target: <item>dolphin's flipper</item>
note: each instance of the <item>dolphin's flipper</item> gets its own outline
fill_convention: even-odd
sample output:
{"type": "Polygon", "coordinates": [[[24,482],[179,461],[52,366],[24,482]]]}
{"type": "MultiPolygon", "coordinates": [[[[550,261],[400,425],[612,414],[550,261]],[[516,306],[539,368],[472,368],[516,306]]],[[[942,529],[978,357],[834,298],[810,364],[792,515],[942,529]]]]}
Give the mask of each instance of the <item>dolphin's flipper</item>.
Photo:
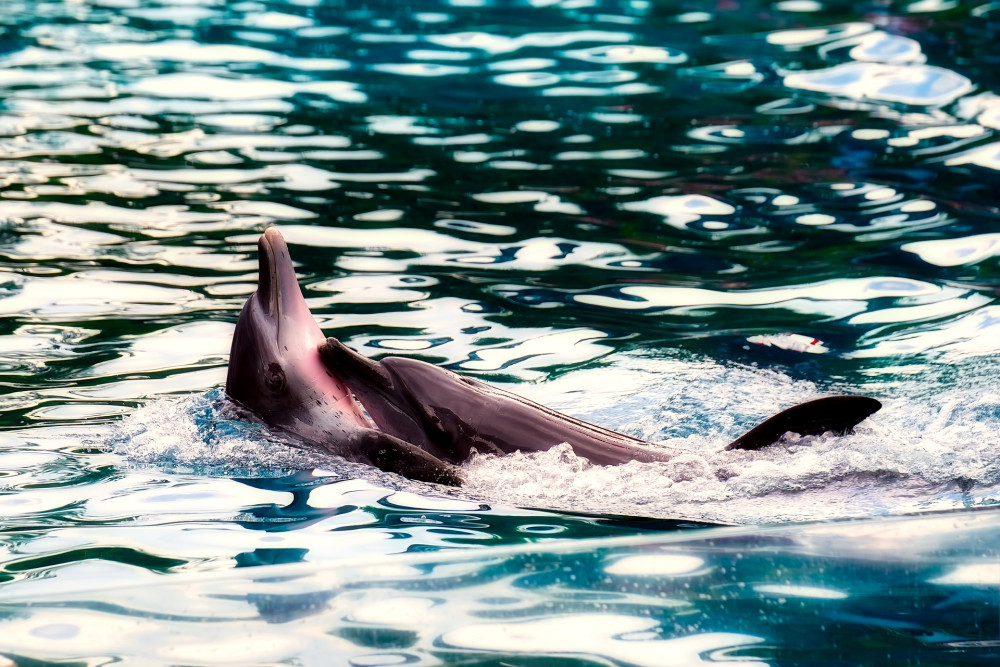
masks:
{"type": "Polygon", "coordinates": [[[725,450],[741,449],[748,450],[757,450],[776,442],[786,433],[792,432],[801,435],[816,435],[831,431],[839,435],[847,434],[859,423],[882,407],[880,402],[870,397],[842,395],[822,398],[803,403],[783,411],[768,419],[725,447],[725,450]]]}
{"type": "Polygon", "coordinates": [[[455,467],[443,461],[414,445],[386,433],[374,430],[368,430],[357,443],[363,455],[369,459],[372,464],[385,471],[396,473],[411,479],[459,487],[463,482],[455,467]]]}

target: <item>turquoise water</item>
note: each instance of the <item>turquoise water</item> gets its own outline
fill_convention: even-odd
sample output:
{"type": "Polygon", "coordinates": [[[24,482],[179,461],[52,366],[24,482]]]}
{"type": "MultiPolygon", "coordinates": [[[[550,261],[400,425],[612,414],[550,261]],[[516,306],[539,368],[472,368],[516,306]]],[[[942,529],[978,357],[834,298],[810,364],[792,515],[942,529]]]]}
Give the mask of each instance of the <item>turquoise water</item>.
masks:
{"type": "Polygon", "coordinates": [[[534,665],[811,665],[850,664],[985,665],[997,661],[997,512],[979,512],[867,523],[790,525],[768,529],[727,528],[640,538],[602,538],[442,552],[375,561],[361,557],[327,563],[327,567],[277,564],[216,574],[163,577],[161,584],[39,593],[23,604],[0,603],[6,637],[12,648],[56,660],[108,655],[143,664],[534,665]]]}
{"type": "Polygon", "coordinates": [[[982,664],[996,660],[1000,638],[1000,454],[998,209],[1000,101],[996,71],[1000,5],[935,0],[902,3],[491,1],[426,2],[0,1],[0,657],[18,664],[103,664],[118,657],[161,664],[594,664],[982,664]],[[256,282],[256,237],[276,224],[289,243],[308,302],[324,330],[368,355],[408,354],[490,381],[573,415],[682,451],[668,462],[597,468],[565,451],[468,461],[462,489],[443,489],[299,449],[229,410],[221,391],[234,321],[256,282]],[[805,399],[841,392],[872,394],[886,406],[850,436],[793,439],[762,452],[720,452],[721,447],[766,416],[805,399]]]}

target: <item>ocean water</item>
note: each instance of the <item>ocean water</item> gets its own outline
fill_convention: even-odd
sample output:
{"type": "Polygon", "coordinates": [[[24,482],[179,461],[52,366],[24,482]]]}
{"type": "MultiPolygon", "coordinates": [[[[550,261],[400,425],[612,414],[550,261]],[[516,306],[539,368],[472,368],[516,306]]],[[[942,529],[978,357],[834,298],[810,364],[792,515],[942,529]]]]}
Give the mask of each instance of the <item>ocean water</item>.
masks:
{"type": "Polygon", "coordinates": [[[158,0],[0,2],[0,664],[682,665],[985,664],[1000,660],[1000,195],[1000,4],[954,0],[900,2],[563,0],[418,2],[158,0]],[[234,320],[256,284],[256,238],[274,224],[288,240],[305,296],[323,330],[370,356],[407,355],[430,361],[678,452],[669,462],[596,467],[566,450],[467,461],[458,490],[423,484],[302,448],[233,412],[222,391],[234,320]],[[850,435],[791,438],[761,452],[720,452],[725,444],[783,407],[831,393],[871,394],[885,406],[850,435]]]}

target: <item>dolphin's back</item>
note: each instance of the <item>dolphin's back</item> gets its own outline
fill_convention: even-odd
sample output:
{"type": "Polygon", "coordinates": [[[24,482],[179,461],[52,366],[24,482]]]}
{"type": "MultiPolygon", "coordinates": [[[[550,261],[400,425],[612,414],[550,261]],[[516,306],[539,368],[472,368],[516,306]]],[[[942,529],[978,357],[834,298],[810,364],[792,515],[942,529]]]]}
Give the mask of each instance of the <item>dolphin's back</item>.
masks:
{"type": "MultiPolygon", "coordinates": [[[[378,428],[398,439],[410,443],[444,462],[462,463],[475,451],[500,455],[523,451],[543,451],[567,442],[576,454],[597,465],[614,465],[636,460],[644,462],[669,460],[677,452],[568,416],[515,394],[416,359],[389,356],[377,362],[354,351],[332,337],[319,347],[320,355],[331,371],[343,376],[378,428]]],[[[759,449],[780,440],[785,433],[817,434],[829,431],[844,433],[881,407],[877,400],[858,396],[835,396],[800,404],[775,415],[730,444],[726,449],[759,449]]]]}
{"type": "Polygon", "coordinates": [[[463,461],[475,450],[485,453],[506,454],[518,451],[542,451],[567,442],[576,453],[599,465],[613,465],[633,460],[646,461],[669,459],[669,453],[638,439],[576,419],[520,396],[418,360],[390,356],[380,362],[392,379],[394,387],[405,395],[413,410],[421,412],[426,431],[431,433],[437,450],[454,462],[463,461]]]}

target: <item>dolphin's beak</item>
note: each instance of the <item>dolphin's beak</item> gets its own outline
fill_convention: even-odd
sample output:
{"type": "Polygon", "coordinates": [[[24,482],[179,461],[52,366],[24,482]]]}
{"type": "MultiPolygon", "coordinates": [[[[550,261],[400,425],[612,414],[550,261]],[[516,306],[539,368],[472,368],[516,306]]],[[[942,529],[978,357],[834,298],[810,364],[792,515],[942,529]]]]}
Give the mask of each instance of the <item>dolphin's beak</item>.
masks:
{"type": "Polygon", "coordinates": [[[310,332],[319,330],[302,294],[286,242],[279,231],[272,227],[265,230],[259,240],[259,278],[257,291],[260,303],[274,319],[281,331],[282,321],[289,321],[297,327],[301,327],[310,332]]]}
{"type": "Polygon", "coordinates": [[[287,244],[276,228],[271,227],[265,230],[259,240],[259,274],[258,291],[262,304],[267,306],[271,314],[277,319],[283,314],[292,316],[305,305],[290,256],[287,244]]]}

